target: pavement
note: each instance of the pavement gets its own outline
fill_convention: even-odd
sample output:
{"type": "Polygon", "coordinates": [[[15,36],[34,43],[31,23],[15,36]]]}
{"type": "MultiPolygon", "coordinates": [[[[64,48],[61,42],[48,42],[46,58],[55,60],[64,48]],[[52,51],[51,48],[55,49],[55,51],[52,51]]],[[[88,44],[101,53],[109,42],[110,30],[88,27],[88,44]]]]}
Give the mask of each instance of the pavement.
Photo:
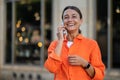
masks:
{"type": "MultiPolygon", "coordinates": [[[[0,75],[1,76],[0,80],[55,80],[53,79],[54,75],[46,70],[43,70],[43,71],[39,73],[33,72],[17,72],[13,73],[13,71],[5,71],[1,74],[3,75],[0,75]],[[21,74],[21,73],[25,75],[24,76],[22,79],[21,74]],[[38,76],[38,75],[42,77],[40,79],[38,76]],[[16,73],[16,78],[15,76],[16,73]],[[30,75],[31,73],[31,77],[30,75]]],[[[106,70],[105,75],[105,76],[104,80],[120,80],[120,69],[115,70],[111,69],[113,70],[108,70],[110,71],[106,70]]]]}
{"type": "MultiPolygon", "coordinates": [[[[111,70],[106,70],[105,75],[105,76],[104,80],[120,80],[120,69],[113,69],[111,70]]],[[[48,72],[44,74],[43,77],[45,80],[53,80],[53,74],[48,72]],[[47,79],[47,77],[48,77],[48,78],[47,79]]]]}
{"type": "MultiPolygon", "coordinates": [[[[108,70],[110,71],[106,70],[105,75],[105,76],[104,80],[120,80],[120,69],[116,69],[114,70],[113,68],[112,70],[108,70]]],[[[53,80],[53,74],[48,72],[47,71],[47,75],[45,74],[42,76],[46,78],[45,80],[53,80]],[[47,77],[48,77],[48,78],[47,79],[47,77]]]]}
{"type": "Polygon", "coordinates": [[[120,69],[112,69],[110,70],[106,70],[105,75],[105,79],[103,80],[120,80],[120,69]]]}

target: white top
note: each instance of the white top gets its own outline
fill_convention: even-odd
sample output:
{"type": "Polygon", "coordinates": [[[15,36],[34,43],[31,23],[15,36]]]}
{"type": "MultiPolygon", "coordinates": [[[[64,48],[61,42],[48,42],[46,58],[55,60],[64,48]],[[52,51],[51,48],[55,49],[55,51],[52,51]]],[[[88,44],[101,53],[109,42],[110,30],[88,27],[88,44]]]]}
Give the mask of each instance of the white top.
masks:
{"type": "Polygon", "coordinates": [[[67,47],[70,48],[70,46],[74,43],[72,41],[68,41],[67,43],[67,47]]]}

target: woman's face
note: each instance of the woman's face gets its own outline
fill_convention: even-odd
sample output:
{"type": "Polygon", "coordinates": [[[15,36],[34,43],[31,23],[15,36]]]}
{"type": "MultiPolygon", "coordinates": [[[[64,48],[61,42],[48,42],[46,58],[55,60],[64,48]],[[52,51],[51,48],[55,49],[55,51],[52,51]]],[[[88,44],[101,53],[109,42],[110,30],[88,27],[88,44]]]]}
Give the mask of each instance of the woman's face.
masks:
{"type": "Polygon", "coordinates": [[[74,32],[78,31],[80,26],[82,22],[82,19],[80,19],[80,15],[74,10],[70,9],[68,9],[64,12],[63,17],[63,21],[65,26],[68,31],[68,32],[72,33],[70,32],[74,32]]]}

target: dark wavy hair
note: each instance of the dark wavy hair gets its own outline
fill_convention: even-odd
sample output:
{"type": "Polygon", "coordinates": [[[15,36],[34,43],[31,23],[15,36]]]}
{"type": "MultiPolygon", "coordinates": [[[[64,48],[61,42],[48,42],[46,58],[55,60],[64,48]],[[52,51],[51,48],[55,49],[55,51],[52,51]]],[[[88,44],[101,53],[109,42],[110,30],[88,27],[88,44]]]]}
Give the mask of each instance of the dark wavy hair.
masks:
{"type": "MultiPolygon", "coordinates": [[[[62,21],[63,19],[63,15],[66,10],[69,9],[75,10],[79,15],[81,20],[82,18],[82,14],[79,8],[75,6],[66,6],[63,11],[62,14],[62,21]]],[[[79,28],[79,33],[81,33],[81,30],[79,28]]]]}

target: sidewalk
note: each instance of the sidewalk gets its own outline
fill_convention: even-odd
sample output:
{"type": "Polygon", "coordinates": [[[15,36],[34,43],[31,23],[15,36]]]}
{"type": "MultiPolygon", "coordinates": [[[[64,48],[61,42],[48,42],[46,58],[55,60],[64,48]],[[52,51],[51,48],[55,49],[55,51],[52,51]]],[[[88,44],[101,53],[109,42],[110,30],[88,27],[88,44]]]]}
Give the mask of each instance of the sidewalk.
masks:
{"type": "MultiPolygon", "coordinates": [[[[120,80],[120,69],[116,70],[112,69],[113,70],[107,71],[105,72],[105,76],[104,80],[120,80]]],[[[48,72],[46,72],[43,76],[45,80],[53,80],[53,74],[52,74],[48,72]]]]}
{"type": "MultiPolygon", "coordinates": [[[[13,75],[13,71],[9,71],[7,70],[3,72],[2,71],[2,75],[0,75],[2,78],[0,78],[0,80],[54,80],[53,77],[54,75],[46,70],[47,69],[43,69],[42,71],[38,73],[39,72],[26,72],[22,71],[20,72],[16,72],[15,71],[16,75],[17,76],[13,75]],[[20,79],[21,76],[19,75],[23,74],[24,75],[24,79],[20,79]],[[41,79],[40,79],[36,76],[40,75],[41,77],[41,79]],[[15,77],[16,77],[16,79],[12,79],[15,77]],[[32,79],[28,79],[31,77],[32,79]],[[30,75],[31,73],[31,76],[30,75]]],[[[116,70],[111,69],[113,70],[107,71],[105,72],[105,76],[104,80],[120,80],[120,69],[116,70]]]]}
{"type": "Polygon", "coordinates": [[[109,71],[106,71],[105,79],[103,80],[120,80],[120,69],[113,69],[109,71]]]}

